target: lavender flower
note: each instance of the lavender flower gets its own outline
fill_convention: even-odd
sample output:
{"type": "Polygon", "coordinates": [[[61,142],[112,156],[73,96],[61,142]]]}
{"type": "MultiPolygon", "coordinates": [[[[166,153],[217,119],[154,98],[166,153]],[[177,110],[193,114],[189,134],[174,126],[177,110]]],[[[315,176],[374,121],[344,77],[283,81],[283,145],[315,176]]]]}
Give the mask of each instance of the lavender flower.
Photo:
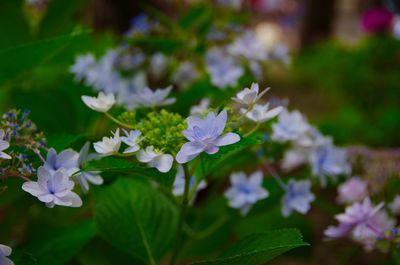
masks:
{"type": "Polygon", "coordinates": [[[182,87],[186,87],[187,86],[199,77],[199,74],[195,67],[194,63],[187,61],[181,63],[175,73],[172,77],[173,81],[178,84],[182,87]]]}
{"type": "Polygon", "coordinates": [[[75,64],[70,67],[70,72],[74,74],[75,76],[75,80],[78,81],[82,81],[87,75],[89,70],[93,68],[96,64],[96,60],[93,54],[89,54],[78,56],[75,59],[75,64]]]}
{"type": "Polygon", "coordinates": [[[358,177],[353,177],[348,180],[340,185],[338,188],[338,196],[337,201],[340,203],[346,203],[344,204],[352,203],[362,200],[368,196],[368,186],[367,182],[358,177]]]}
{"type": "Polygon", "coordinates": [[[176,157],[177,163],[185,163],[197,157],[200,153],[205,152],[208,154],[214,154],[218,152],[220,146],[230,145],[239,141],[241,137],[237,134],[231,132],[221,135],[225,127],[227,119],[227,113],[225,109],[216,117],[214,113],[211,111],[205,119],[201,119],[196,116],[191,116],[187,118],[188,129],[182,132],[184,135],[190,142],[185,143],[181,148],[176,157]]]}
{"type": "Polygon", "coordinates": [[[58,154],[57,153],[54,148],[50,148],[47,154],[47,157],[45,162],[43,166],[48,170],[51,171],[56,171],[60,169],[65,169],[65,170],[69,176],[70,176],[79,171],[79,167],[78,163],[79,155],[75,150],[69,149],[65,150],[58,154]]]}
{"type": "Polygon", "coordinates": [[[248,177],[243,172],[233,173],[230,177],[231,182],[232,186],[224,193],[229,202],[230,207],[240,209],[241,215],[246,215],[249,211],[252,205],[258,201],[268,197],[269,193],[262,186],[263,175],[261,171],[257,171],[248,177]]]}
{"type": "Polygon", "coordinates": [[[63,168],[56,171],[49,170],[45,167],[41,166],[38,170],[38,182],[30,181],[26,182],[22,185],[22,189],[27,192],[36,197],[41,201],[45,203],[47,207],[51,208],[57,205],[73,207],[79,207],[82,205],[82,201],[80,197],[75,193],[72,190],[74,186],[74,182],[70,180],[67,171],[63,168]]]}
{"type": "MultiPolygon", "coordinates": [[[[73,176],[74,180],[79,184],[83,192],[86,193],[89,191],[89,183],[91,183],[95,185],[99,185],[103,184],[103,179],[100,175],[101,171],[81,171],[80,173],[73,176]]],[[[95,154],[89,154],[90,144],[88,141],[81,149],[79,155],[78,164],[81,166],[85,163],[94,159],[100,158],[99,157],[99,156],[95,154]]]]}
{"type": "Polygon", "coordinates": [[[275,141],[280,142],[295,141],[307,132],[310,128],[310,126],[306,120],[301,114],[300,112],[296,111],[290,112],[285,109],[280,114],[278,117],[278,122],[272,125],[273,130],[272,139],[275,141]]]}
{"type": "Polygon", "coordinates": [[[286,172],[288,172],[308,162],[308,151],[303,148],[298,148],[296,147],[285,152],[283,159],[281,162],[281,168],[286,172]]]}
{"type": "Polygon", "coordinates": [[[320,179],[321,186],[325,187],[327,183],[327,177],[329,176],[335,179],[339,175],[348,175],[351,171],[351,167],[347,160],[347,154],[345,149],[335,147],[330,143],[326,144],[314,149],[310,155],[310,161],[312,169],[312,174],[320,179]]]}
{"type": "Polygon", "coordinates": [[[331,226],[326,229],[324,233],[326,237],[333,239],[348,236],[353,240],[362,244],[366,250],[372,250],[377,237],[381,236],[383,232],[393,228],[395,223],[387,215],[382,209],[384,204],[382,203],[375,207],[372,204],[369,198],[367,198],[361,203],[357,202],[352,205],[347,207],[344,213],[335,216],[339,223],[338,227],[331,226]]]}
{"type": "Polygon", "coordinates": [[[142,133],[138,130],[132,130],[129,132],[128,132],[124,130],[124,132],[126,136],[121,137],[121,141],[128,145],[129,147],[123,152],[126,153],[133,153],[139,150],[140,148],[139,144],[138,144],[140,141],[140,137],[142,133]]]}
{"type": "Polygon", "coordinates": [[[226,53],[223,49],[213,48],[207,52],[206,57],[206,69],[208,73],[211,77],[211,83],[217,87],[221,89],[225,89],[227,87],[236,85],[240,77],[243,75],[244,71],[242,67],[238,65],[234,58],[226,54],[226,53]]]}
{"type": "Polygon", "coordinates": [[[163,89],[157,89],[154,91],[147,87],[145,87],[137,92],[136,93],[134,97],[132,98],[137,106],[142,107],[152,107],[163,106],[172,104],[177,100],[174,98],[167,98],[172,89],[172,86],[169,86],[163,89]]]}
{"type": "Polygon", "coordinates": [[[3,265],[14,265],[14,264],[10,259],[6,258],[11,255],[12,251],[12,249],[6,245],[0,244],[0,264],[3,265]]]}
{"type": "Polygon", "coordinates": [[[316,198],[310,191],[311,187],[311,183],[309,180],[297,181],[291,179],[286,186],[285,190],[286,192],[282,200],[282,215],[286,217],[290,215],[293,210],[294,210],[302,214],[306,214],[310,208],[310,203],[316,198]]]}
{"type": "Polygon", "coordinates": [[[235,56],[241,56],[251,61],[264,61],[268,59],[268,54],[265,45],[258,39],[253,31],[247,31],[234,41],[228,48],[229,53],[235,56]]]}

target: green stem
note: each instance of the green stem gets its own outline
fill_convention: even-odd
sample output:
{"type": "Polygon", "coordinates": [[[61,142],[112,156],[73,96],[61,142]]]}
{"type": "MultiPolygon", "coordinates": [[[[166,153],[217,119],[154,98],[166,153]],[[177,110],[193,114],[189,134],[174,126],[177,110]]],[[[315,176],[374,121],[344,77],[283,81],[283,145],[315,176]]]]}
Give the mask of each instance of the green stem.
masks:
{"type": "Polygon", "coordinates": [[[111,120],[117,124],[126,128],[130,129],[134,129],[134,127],[128,124],[122,122],[116,118],[111,115],[110,113],[106,112],[105,111],[105,115],[111,120]]]}
{"type": "Polygon", "coordinates": [[[184,175],[185,180],[184,193],[182,199],[182,203],[176,234],[176,242],[171,258],[169,265],[175,265],[177,261],[178,253],[181,246],[181,241],[183,232],[184,222],[185,217],[189,200],[188,195],[189,195],[190,181],[190,174],[187,165],[184,165],[184,175]]]}
{"type": "Polygon", "coordinates": [[[249,131],[249,132],[244,135],[244,137],[248,137],[249,136],[253,133],[259,128],[260,124],[261,123],[257,123],[253,128],[253,129],[249,131]]]}
{"type": "Polygon", "coordinates": [[[201,231],[196,231],[192,229],[189,225],[185,224],[185,230],[189,236],[197,240],[203,239],[206,238],[211,235],[215,232],[224,224],[225,224],[228,219],[228,216],[222,216],[222,217],[212,224],[206,229],[201,231]]]}

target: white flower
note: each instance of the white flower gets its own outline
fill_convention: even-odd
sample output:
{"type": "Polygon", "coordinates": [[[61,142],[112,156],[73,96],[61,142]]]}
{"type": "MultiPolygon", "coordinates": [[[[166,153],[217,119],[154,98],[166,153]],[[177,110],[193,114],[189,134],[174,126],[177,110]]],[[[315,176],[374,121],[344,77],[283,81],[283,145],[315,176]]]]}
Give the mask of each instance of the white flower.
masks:
{"type": "Polygon", "coordinates": [[[147,163],[149,167],[153,167],[157,168],[160,172],[164,173],[168,172],[171,168],[174,160],[172,155],[168,154],[163,154],[162,152],[158,151],[159,152],[155,151],[154,150],[153,146],[149,146],[144,150],[140,150],[137,155],[137,158],[140,162],[147,163]]]}
{"type": "MultiPolygon", "coordinates": [[[[185,183],[184,171],[182,166],[178,165],[176,178],[173,184],[173,188],[172,192],[174,196],[179,196],[183,195],[184,191],[185,183]]],[[[197,182],[195,176],[191,176],[189,186],[189,190],[192,195],[194,189],[196,189],[194,194],[192,198],[194,199],[194,198],[199,191],[204,189],[208,186],[205,180],[200,181],[197,185],[197,182]]]]}
{"type": "Polygon", "coordinates": [[[208,110],[210,103],[210,99],[206,98],[204,98],[200,101],[199,105],[195,105],[191,107],[190,114],[192,115],[196,115],[200,116],[204,114],[208,110]]]}
{"type": "Polygon", "coordinates": [[[169,86],[163,89],[157,89],[153,92],[150,88],[146,87],[138,91],[132,99],[135,103],[137,106],[144,107],[152,107],[163,106],[172,104],[177,100],[174,98],[167,98],[172,89],[172,86],[169,86]]]}
{"type": "Polygon", "coordinates": [[[260,94],[259,91],[259,87],[258,83],[252,83],[252,84],[249,90],[249,88],[245,88],[241,91],[237,93],[236,97],[232,98],[235,101],[241,104],[246,105],[248,106],[256,103],[270,88],[269,88],[264,89],[260,94]]]}
{"type": "Polygon", "coordinates": [[[129,146],[127,149],[125,149],[124,153],[133,153],[139,150],[140,148],[140,146],[138,144],[140,141],[141,132],[138,130],[132,130],[129,132],[128,133],[125,129],[124,132],[126,136],[122,136],[120,140],[129,146]]]}
{"type": "Polygon", "coordinates": [[[269,103],[264,104],[266,105],[255,104],[252,109],[248,112],[247,111],[247,114],[245,109],[240,110],[244,113],[245,113],[247,118],[255,122],[259,123],[267,121],[277,116],[282,112],[283,108],[282,106],[276,107],[272,109],[269,109],[269,103]]]}
{"type": "Polygon", "coordinates": [[[38,182],[30,181],[26,182],[22,185],[22,189],[32,195],[37,197],[40,201],[45,202],[47,207],[51,208],[55,205],[67,206],[72,207],[79,207],[82,205],[82,201],[80,197],[75,193],[72,190],[74,186],[74,182],[69,179],[69,176],[66,170],[62,168],[56,171],[51,171],[46,168],[42,166],[43,167],[39,167],[37,175],[38,177],[38,182]]]}
{"type": "MultiPolygon", "coordinates": [[[[91,183],[95,185],[99,185],[103,184],[103,179],[100,175],[101,171],[81,171],[80,173],[73,176],[74,180],[78,183],[83,191],[83,192],[87,193],[89,190],[89,183],[91,183]]],[[[90,144],[89,142],[85,143],[85,144],[80,151],[79,156],[78,163],[79,165],[83,165],[84,163],[98,158],[99,156],[95,154],[89,154],[90,144]]]]}
{"type": "Polygon", "coordinates": [[[306,163],[307,163],[308,159],[309,152],[307,152],[307,150],[300,148],[295,148],[289,150],[285,152],[284,157],[281,163],[281,165],[282,169],[286,172],[288,172],[306,163]]]}
{"type": "Polygon", "coordinates": [[[400,195],[396,195],[393,201],[393,202],[389,204],[389,208],[390,208],[394,215],[400,215],[400,195]]]}
{"type": "Polygon", "coordinates": [[[101,112],[106,112],[110,110],[115,103],[115,98],[114,94],[110,93],[106,95],[102,92],[100,92],[97,97],[83,96],[82,97],[83,102],[90,108],[96,111],[101,112]]]}
{"type": "Polygon", "coordinates": [[[160,79],[165,73],[167,69],[168,63],[168,59],[163,53],[159,52],[151,56],[150,60],[150,64],[149,71],[151,75],[155,77],[155,79],[160,79]]]}
{"type": "Polygon", "coordinates": [[[182,87],[186,87],[187,86],[199,77],[199,74],[195,67],[194,63],[187,61],[186,62],[182,62],[179,66],[179,67],[174,74],[172,78],[173,81],[178,84],[182,87]]]}
{"type": "Polygon", "coordinates": [[[288,112],[285,108],[278,117],[278,122],[272,125],[273,132],[272,137],[273,140],[278,142],[295,141],[298,139],[310,130],[310,126],[306,120],[299,111],[288,112]]]}
{"type": "Polygon", "coordinates": [[[120,147],[121,143],[121,141],[119,133],[119,129],[117,129],[113,135],[113,137],[103,137],[102,141],[97,142],[93,144],[95,151],[100,154],[105,156],[110,155],[117,153],[120,147]]]}
{"type": "Polygon", "coordinates": [[[3,129],[1,129],[0,132],[0,158],[5,159],[11,159],[12,157],[4,152],[3,151],[10,147],[10,143],[4,140],[5,133],[3,129]]]}
{"type": "Polygon", "coordinates": [[[14,265],[14,264],[10,259],[6,258],[11,255],[12,251],[12,249],[6,245],[0,244],[0,264],[3,265],[14,265]]]}
{"type": "Polygon", "coordinates": [[[247,178],[246,174],[243,172],[233,173],[230,177],[231,182],[232,186],[225,192],[225,196],[229,201],[230,207],[240,209],[241,215],[246,215],[250,209],[253,204],[262,199],[266,198],[269,194],[267,190],[262,187],[263,175],[261,171],[257,171],[251,175],[247,178]]]}

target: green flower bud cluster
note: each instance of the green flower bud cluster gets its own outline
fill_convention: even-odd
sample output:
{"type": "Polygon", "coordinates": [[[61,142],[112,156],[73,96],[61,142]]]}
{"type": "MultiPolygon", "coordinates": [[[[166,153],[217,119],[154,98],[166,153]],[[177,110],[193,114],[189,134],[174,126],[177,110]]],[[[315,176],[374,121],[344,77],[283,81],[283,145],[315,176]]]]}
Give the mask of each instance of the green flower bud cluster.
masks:
{"type": "Polygon", "coordinates": [[[135,124],[136,120],[136,112],[130,112],[126,111],[128,112],[123,112],[122,114],[118,116],[118,120],[126,124],[135,124]]]}
{"type": "Polygon", "coordinates": [[[147,146],[153,146],[157,150],[162,150],[162,152],[167,153],[174,155],[178,152],[181,146],[185,143],[185,139],[182,132],[187,127],[185,119],[178,114],[169,112],[165,110],[161,110],[160,112],[153,112],[149,113],[146,117],[134,126],[136,129],[142,131],[143,139],[140,143],[141,147],[144,148],[147,146]]]}

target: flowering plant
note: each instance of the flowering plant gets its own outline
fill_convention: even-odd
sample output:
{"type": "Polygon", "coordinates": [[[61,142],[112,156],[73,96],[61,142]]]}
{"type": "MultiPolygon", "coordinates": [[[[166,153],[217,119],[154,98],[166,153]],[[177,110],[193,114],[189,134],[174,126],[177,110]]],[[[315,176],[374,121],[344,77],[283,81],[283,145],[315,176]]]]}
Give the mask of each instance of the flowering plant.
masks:
{"type": "MultiPolygon", "coordinates": [[[[118,44],[98,57],[95,52],[81,53],[62,72],[67,75],[68,92],[78,114],[67,107],[49,121],[43,117],[52,117],[53,108],[46,106],[46,115],[33,115],[37,125],[31,120],[29,111],[12,109],[4,114],[0,121],[0,205],[5,205],[8,223],[0,228],[19,227],[0,232],[0,240],[15,248],[0,244],[0,264],[140,264],[210,264],[263,264],[295,248],[306,248],[313,239],[308,236],[304,216],[310,217],[318,207],[330,210],[329,223],[319,235],[322,245],[345,237],[364,247],[365,251],[395,252],[400,239],[395,217],[400,211],[400,197],[390,190],[390,182],[399,170],[397,164],[391,164],[381,171],[381,186],[373,185],[376,179],[368,177],[367,165],[372,167],[371,150],[337,146],[331,137],[323,134],[298,110],[292,108],[286,100],[272,96],[273,90],[265,86],[265,70],[269,67],[287,67],[291,60],[284,43],[264,43],[255,30],[250,30],[240,23],[226,20],[240,14],[241,1],[217,1],[211,4],[187,4],[191,8],[176,18],[171,18],[148,6],[148,14],[139,14],[118,44]],[[46,133],[46,122],[61,124],[68,115],[84,120],[74,130],[66,126],[46,133]],[[343,210],[325,200],[324,191],[338,187],[337,204],[345,206],[343,210]],[[7,210],[18,203],[22,205],[15,218],[7,210]],[[383,198],[386,190],[390,196],[383,198]],[[339,223],[334,226],[334,217],[339,223]]],[[[32,80],[40,79],[41,70],[36,72],[32,80]]],[[[50,44],[54,45],[65,40],[56,39],[50,44]]]]}

